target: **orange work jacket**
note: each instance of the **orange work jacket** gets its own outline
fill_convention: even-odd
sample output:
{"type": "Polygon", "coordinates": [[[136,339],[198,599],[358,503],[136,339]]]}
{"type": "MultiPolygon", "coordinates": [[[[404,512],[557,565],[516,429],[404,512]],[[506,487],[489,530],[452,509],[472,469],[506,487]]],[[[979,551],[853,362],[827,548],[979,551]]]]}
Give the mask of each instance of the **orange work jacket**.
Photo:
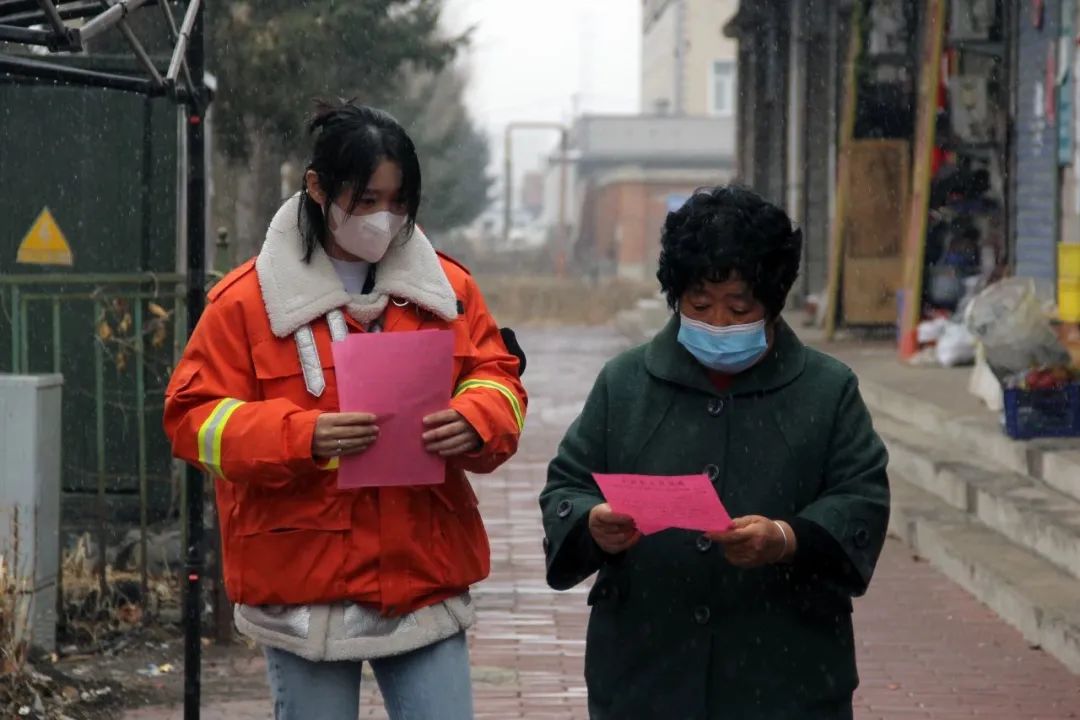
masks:
{"type": "MultiPolygon", "coordinates": [[[[304,377],[296,337],[274,335],[254,259],[229,274],[210,292],[208,305],[177,366],[166,391],[164,424],[176,457],[201,466],[214,477],[223,551],[224,578],[231,601],[246,604],[323,604],[346,600],[376,606],[384,615],[400,615],[463,593],[490,573],[490,550],[474,492],[464,472],[490,473],[516,451],[528,400],[518,375],[518,360],[508,352],[474,280],[464,268],[440,254],[437,260],[457,299],[457,319],[444,320],[415,303],[392,296],[382,317],[382,332],[448,328],[454,332],[455,393],[450,407],[460,412],[484,440],[479,452],[448,461],[445,485],[338,490],[335,459],[323,464],[310,451],[317,416],[338,410],[329,323],[320,316],[308,323],[321,366],[326,389],[315,397],[304,377]]],[[[349,332],[364,332],[364,327],[345,312],[349,332]]]]}

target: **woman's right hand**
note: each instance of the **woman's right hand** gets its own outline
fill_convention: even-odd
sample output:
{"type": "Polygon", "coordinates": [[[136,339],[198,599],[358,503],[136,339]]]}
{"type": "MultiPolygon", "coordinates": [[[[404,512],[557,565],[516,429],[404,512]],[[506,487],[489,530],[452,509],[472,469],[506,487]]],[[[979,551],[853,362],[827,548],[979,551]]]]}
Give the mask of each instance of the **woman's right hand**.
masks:
{"type": "Polygon", "coordinates": [[[363,413],[322,413],[317,420],[312,440],[312,456],[325,458],[363,453],[376,441],[379,431],[374,415],[363,413]]]}
{"type": "Polygon", "coordinates": [[[589,515],[588,524],[590,533],[596,543],[604,552],[614,555],[624,552],[634,546],[642,536],[631,517],[614,512],[608,503],[603,503],[592,508],[589,515]]]}

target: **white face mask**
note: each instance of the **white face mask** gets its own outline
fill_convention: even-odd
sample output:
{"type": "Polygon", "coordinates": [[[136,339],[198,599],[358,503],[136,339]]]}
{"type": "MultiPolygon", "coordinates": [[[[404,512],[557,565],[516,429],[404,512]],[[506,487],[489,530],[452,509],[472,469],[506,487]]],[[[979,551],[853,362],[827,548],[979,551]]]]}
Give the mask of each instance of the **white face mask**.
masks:
{"type": "Polygon", "coordinates": [[[335,242],[345,251],[369,263],[376,263],[382,260],[390,244],[405,225],[407,220],[406,216],[394,214],[388,211],[381,211],[370,215],[358,216],[348,214],[335,203],[331,203],[330,214],[336,229],[332,230],[335,242]]]}

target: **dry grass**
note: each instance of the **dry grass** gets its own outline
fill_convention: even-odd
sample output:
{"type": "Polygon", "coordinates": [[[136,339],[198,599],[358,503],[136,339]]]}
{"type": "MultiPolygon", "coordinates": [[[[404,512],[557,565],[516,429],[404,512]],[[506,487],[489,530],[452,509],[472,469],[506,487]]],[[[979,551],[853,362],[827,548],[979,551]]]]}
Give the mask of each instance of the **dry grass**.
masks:
{"type": "Polygon", "coordinates": [[[26,582],[15,568],[14,553],[1,552],[0,557],[0,676],[10,678],[20,674],[25,665],[28,645],[29,618],[28,605],[24,600],[24,593],[26,582]]]}
{"type": "Polygon", "coordinates": [[[97,651],[115,642],[121,634],[143,624],[147,619],[159,617],[163,611],[179,611],[180,599],[180,581],[175,573],[149,578],[149,586],[144,597],[139,573],[117,570],[110,565],[106,567],[106,590],[102,595],[95,560],[90,551],[90,535],[86,534],[79,538],[72,548],[65,551],[63,559],[64,619],[68,635],[82,651],[97,651]]]}
{"type": "Polygon", "coordinates": [[[32,573],[19,565],[19,521],[17,512],[12,512],[11,538],[0,544],[0,707],[14,707],[17,699],[32,693],[33,673],[27,663],[30,641],[31,620],[28,589],[31,583],[32,573]]]}
{"type": "MultiPolygon", "coordinates": [[[[0,718],[27,717],[42,720],[116,718],[119,712],[116,705],[121,699],[106,682],[66,675],[57,669],[58,654],[48,657],[31,655],[29,595],[26,591],[32,574],[12,564],[19,555],[17,537],[14,541],[0,547],[0,718]]],[[[138,573],[114,572],[111,567],[106,568],[107,587],[104,596],[100,591],[95,559],[90,552],[90,542],[87,534],[65,552],[62,564],[66,631],[70,660],[78,658],[91,662],[102,653],[113,656],[130,646],[138,647],[153,638],[155,648],[163,638],[151,628],[143,627],[145,609],[156,615],[164,606],[178,605],[179,581],[174,578],[153,580],[147,597],[142,597],[138,573]]]]}
{"type": "Polygon", "coordinates": [[[477,277],[477,281],[498,323],[503,326],[600,325],[611,322],[617,313],[633,308],[638,299],[656,296],[658,289],[655,283],[620,280],[607,280],[594,284],[584,279],[547,276],[510,275],[483,275],[477,277]]]}

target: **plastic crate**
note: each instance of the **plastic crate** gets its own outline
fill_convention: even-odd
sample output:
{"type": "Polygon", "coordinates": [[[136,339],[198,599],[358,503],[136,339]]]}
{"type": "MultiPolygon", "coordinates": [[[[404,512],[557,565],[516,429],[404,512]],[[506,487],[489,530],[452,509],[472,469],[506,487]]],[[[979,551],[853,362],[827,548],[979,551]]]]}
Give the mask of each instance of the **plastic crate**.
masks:
{"type": "Polygon", "coordinates": [[[1052,390],[1024,390],[1009,388],[1004,389],[1005,429],[1009,437],[1020,440],[1039,438],[1080,436],[1080,385],[1072,384],[1062,389],[1052,390]]]}

